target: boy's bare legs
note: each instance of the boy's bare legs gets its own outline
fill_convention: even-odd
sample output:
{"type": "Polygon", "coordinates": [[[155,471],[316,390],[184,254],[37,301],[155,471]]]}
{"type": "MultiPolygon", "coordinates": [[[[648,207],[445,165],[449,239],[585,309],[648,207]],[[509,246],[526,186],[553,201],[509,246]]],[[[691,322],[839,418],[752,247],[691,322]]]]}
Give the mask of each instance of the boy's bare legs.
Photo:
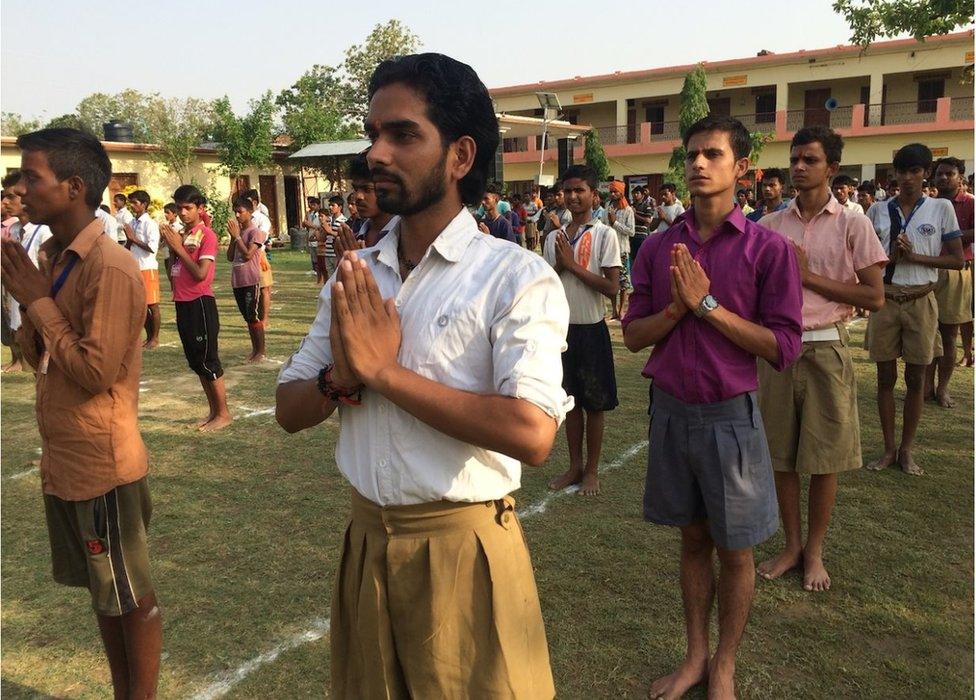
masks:
{"type": "Polygon", "coordinates": [[[570,465],[568,470],[561,475],[552,479],[549,483],[549,488],[557,491],[579,483],[583,478],[583,450],[584,428],[584,412],[579,406],[575,406],[566,416],[565,427],[569,451],[569,457],[570,465]]]}
{"type": "Polygon", "coordinates": [[[866,469],[874,471],[886,469],[897,461],[898,457],[894,436],[895,424],[895,402],[894,391],[897,378],[897,360],[877,362],[877,400],[884,447],[884,454],[878,459],[865,465],[866,469]]]}
{"type": "Polygon", "coordinates": [[[155,698],[159,674],[162,639],[161,615],[154,592],[139,600],[137,609],[118,617],[97,615],[98,624],[110,666],[115,700],[128,700],[132,698],[155,698]]]}
{"type": "MultiPolygon", "coordinates": [[[[227,406],[225,385],[224,378],[221,377],[215,380],[202,380],[209,385],[209,390],[207,394],[211,407],[212,419],[199,427],[199,431],[210,432],[216,431],[228,426],[233,420],[230,414],[227,406]]],[[[207,391],[206,385],[204,390],[207,391]]]]}
{"type": "Polygon", "coordinates": [[[770,580],[778,578],[800,564],[803,551],[800,506],[800,478],[798,473],[774,471],[776,490],[782,524],[784,529],[784,548],[778,555],[759,564],[757,573],[765,579],[770,580]]]}
{"type": "Polygon", "coordinates": [[[833,508],[835,503],[838,483],[837,473],[832,474],[815,474],[811,476],[809,492],[808,519],[808,533],[807,542],[803,552],[804,572],[804,589],[808,591],[829,591],[831,581],[828,573],[823,564],[823,546],[833,508]]]}
{"type": "Polygon", "coordinates": [[[599,494],[600,486],[598,475],[598,467],[601,454],[605,422],[605,413],[601,411],[585,411],[586,457],[579,493],[586,496],[599,494]]]}
{"type": "Polygon", "coordinates": [[[207,417],[201,421],[198,422],[196,428],[201,429],[215,418],[216,415],[214,410],[216,402],[212,394],[213,389],[211,380],[198,375],[202,387],[207,399],[209,412],[207,417]]]}
{"type": "Polygon", "coordinates": [[[1,368],[0,367],[0,372],[18,372],[23,370],[22,354],[19,345],[16,341],[11,341],[10,347],[11,355],[11,362],[1,368]]]}
{"type": "Polygon", "coordinates": [[[686,628],[687,645],[685,658],[675,671],[654,681],[648,695],[651,700],[680,698],[690,689],[707,679],[709,662],[709,618],[715,594],[715,584],[712,558],[714,547],[706,522],[702,521],[681,528],[682,541],[681,550],[680,581],[686,628]]]}
{"type": "Polygon", "coordinates": [[[143,345],[144,349],[153,349],[159,346],[159,337],[161,322],[160,308],[159,304],[152,304],[147,306],[147,316],[145,325],[147,334],[147,339],[143,345]]]}
{"type": "Polygon", "coordinates": [[[251,363],[259,362],[265,359],[266,354],[265,343],[265,334],[262,322],[260,321],[252,324],[248,324],[248,331],[252,347],[252,354],[247,358],[246,362],[251,363]]]}
{"type": "Polygon", "coordinates": [[[713,700],[723,700],[735,698],[734,679],[736,656],[749,615],[755,587],[755,567],[752,549],[728,550],[717,548],[720,565],[718,588],[718,606],[719,640],[718,647],[708,666],[708,699],[713,700]]]}

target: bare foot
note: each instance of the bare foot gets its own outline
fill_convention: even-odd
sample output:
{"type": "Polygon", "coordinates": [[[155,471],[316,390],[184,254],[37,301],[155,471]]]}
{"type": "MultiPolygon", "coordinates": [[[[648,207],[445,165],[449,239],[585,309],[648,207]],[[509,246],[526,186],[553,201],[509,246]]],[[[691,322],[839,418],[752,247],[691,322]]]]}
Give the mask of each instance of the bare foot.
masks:
{"type": "Polygon", "coordinates": [[[23,364],[19,361],[15,361],[8,364],[1,369],[0,369],[3,373],[12,372],[19,372],[23,370],[23,364]]]}
{"type": "Polygon", "coordinates": [[[263,362],[266,358],[266,355],[262,354],[250,355],[246,360],[246,363],[250,364],[263,362]]]}
{"type": "Polygon", "coordinates": [[[158,338],[154,338],[156,339],[151,339],[146,341],[143,345],[143,349],[154,349],[159,346],[159,342],[158,338]]]}
{"type": "Polygon", "coordinates": [[[820,592],[829,590],[831,581],[828,573],[823,564],[822,557],[812,554],[804,553],[804,582],[803,586],[805,590],[813,592],[820,592]]]}
{"type": "Polygon", "coordinates": [[[197,422],[196,427],[197,429],[201,429],[215,418],[215,414],[211,414],[203,420],[197,422]]]}
{"type": "Polygon", "coordinates": [[[974,359],[973,355],[964,354],[957,363],[957,366],[972,367],[974,363],[974,359]]]}
{"type": "Polygon", "coordinates": [[[689,690],[695,686],[707,680],[708,676],[708,660],[704,657],[700,659],[692,659],[686,658],[678,668],[671,674],[657,679],[652,684],[648,694],[649,700],[670,700],[680,698],[689,690]]]}
{"type": "Polygon", "coordinates": [[[864,468],[871,471],[880,471],[886,469],[896,463],[897,459],[897,456],[895,452],[886,452],[878,459],[872,462],[865,464],[864,468]]]}
{"type": "Polygon", "coordinates": [[[924,471],[914,460],[910,451],[901,451],[898,456],[898,461],[901,467],[902,471],[906,474],[914,476],[919,476],[924,475],[924,471]]]}
{"type": "Polygon", "coordinates": [[[708,687],[707,698],[710,700],[735,700],[735,691],[734,676],[735,668],[734,663],[730,664],[718,663],[713,658],[708,667],[708,687]]]}
{"type": "Polygon", "coordinates": [[[582,481],[580,482],[579,495],[588,496],[598,495],[600,490],[600,483],[596,472],[590,472],[585,472],[582,481]]]}
{"type": "Polygon", "coordinates": [[[561,475],[552,479],[549,483],[549,489],[556,491],[562,490],[570,486],[575,485],[580,483],[583,477],[582,471],[575,469],[571,468],[561,475]]]}
{"type": "Polygon", "coordinates": [[[801,550],[784,549],[778,555],[759,564],[757,571],[760,576],[767,580],[773,580],[778,578],[787,572],[795,568],[799,565],[801,557],[801,550]]]}
{"type": "Polygon", "coordinates": [[[949,395],[947,391],[943,391],[936,394],[936,402],[940,407],[949,409],[954,408],[955,404],[953,399],[949,395]]]}
{"type": "Polygon", "coordinates": [[[230,425],[233,419],[230,415],[217,415],[214,419],[203,425],[198,429],[202,432],[212,432],[220,430],[230,425]]]}

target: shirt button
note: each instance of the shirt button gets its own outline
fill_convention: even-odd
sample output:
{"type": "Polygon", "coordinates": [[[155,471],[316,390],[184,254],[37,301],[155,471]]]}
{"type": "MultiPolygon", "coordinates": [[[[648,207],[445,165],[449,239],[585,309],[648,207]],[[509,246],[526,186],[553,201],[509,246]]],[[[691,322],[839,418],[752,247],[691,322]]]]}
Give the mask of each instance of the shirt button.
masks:
{"type": "Polygon", "coordinates": [[[388,460],[384,459],[382,459],[379,463],[380,466],[382,467],[386,467],[388,463],[388,460]]]}
{"type": "Polygon", "coordinates": [[[448,317],[445,315],[443,315],[438,318],[437,323],[440,327],[445,327],[448,323],[448,317]]]}

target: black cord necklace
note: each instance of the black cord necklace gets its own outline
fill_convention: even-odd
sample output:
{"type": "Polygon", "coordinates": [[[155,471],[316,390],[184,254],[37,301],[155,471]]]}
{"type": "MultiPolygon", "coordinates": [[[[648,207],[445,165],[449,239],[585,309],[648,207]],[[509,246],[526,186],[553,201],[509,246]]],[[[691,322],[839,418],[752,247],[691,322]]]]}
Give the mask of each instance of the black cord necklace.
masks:
{"type": "Polygon", "coordinates": [[[398,258],[398,262],[405,267],[408,271],[412,271],[416,267],[416,263],[413,262],[404,256],[402,250],[402,239],[398,241],[397,248],[398,258]]]}

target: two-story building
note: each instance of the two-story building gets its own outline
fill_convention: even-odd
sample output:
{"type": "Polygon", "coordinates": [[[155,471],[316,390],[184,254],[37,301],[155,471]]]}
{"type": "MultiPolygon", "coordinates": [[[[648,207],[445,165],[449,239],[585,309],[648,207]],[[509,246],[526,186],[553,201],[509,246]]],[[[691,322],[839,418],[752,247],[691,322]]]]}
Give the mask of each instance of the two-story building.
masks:
{"type": "MultiPolygon", "coordinates": [[[[973,30],[919,40],[879,41],[865,50],[850,45],[780,54],[763,51],[752,57],[702,63],[707,75],[707,97],[712,113],[736,116],[753,132],[767,132],[773,136],[760,155],[758,168],[787,167],[790,139],[801,126],[824,124],[836,129],[845,139],[843,172],[856,178],[888,183],[893,153],[905,143],[923,142],[938,156],[951,155],[964,160],[972,173],[974,145],[973,30]]],[[[561,119],[596,130],[607,154],[614,178],[647,183],[654,189],[662,182],[673,148],[679,144],[680,93],[685,75],[695,66],[683,65],[494,88],[490,91],[501,114],[542,116],[536,92],[555,92],[562,106],[561,119]]],[[[503,142],[505,180],[512,189],[524,190],[538,179],[540,159],[546,176],[556,176],[557,150],[551,141],[542,159],[539,137],[508,138],[503,142]]],[[[578,138],[572,151],[575,162],[583,160],[583,140],[578,138]]]]}

